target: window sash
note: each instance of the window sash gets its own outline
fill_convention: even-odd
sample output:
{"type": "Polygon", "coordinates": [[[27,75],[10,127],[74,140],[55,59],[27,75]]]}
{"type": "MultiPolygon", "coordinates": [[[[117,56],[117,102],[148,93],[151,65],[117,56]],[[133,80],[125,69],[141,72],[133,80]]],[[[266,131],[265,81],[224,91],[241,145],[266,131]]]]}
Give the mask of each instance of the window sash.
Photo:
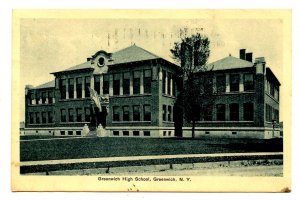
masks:
{"type": "Polygon", "coordinates": [[[239,91],[239,74],[233,74],[231,75],[230,76],[230,91],[239,91]]]}
{"type": "Polygon", "coordinates": [[[144,121],[151,121],[151,106],[149,105],[144,105],[144,121]]]}
{"type": "Polygon", "coordinates": [[[129,106],[123,106],[123,121],[129,121],[129,106]]]}
{"type": "Polygon", "coordinates": [[[219,104],[215,107],[217,107],[217,120],[220,121],[225,121],[225,104],[219,104]]]}
{"type": "Polygon", "coordinates": [[[216,82],[217,92],[225,92],[226,90],[226,77],[222,75],[223,76],[217,76],[216,78],[216,82]]]}
{"type": "Polygon", "coordinates": [[[133,106],[133,121],[140,121],[140,106],[133,106]]]}

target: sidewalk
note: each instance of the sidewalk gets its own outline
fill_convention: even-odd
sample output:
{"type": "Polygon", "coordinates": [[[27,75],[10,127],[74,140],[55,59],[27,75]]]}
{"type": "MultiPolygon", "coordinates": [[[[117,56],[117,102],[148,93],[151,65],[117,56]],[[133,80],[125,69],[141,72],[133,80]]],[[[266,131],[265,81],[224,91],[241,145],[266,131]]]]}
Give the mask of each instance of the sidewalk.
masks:
{"type": "Polygon", "coordinates": [[[141,156],[116,157],[94,158],[73,159],[61,160],[34,161],[20,162],[21,173],[40,172],[62,170],[83,169],[94,168],[134,166],[154,165],[169,164],[197,163],[213,162],[226,161],[249,160],[268,159],[283,159],[283,152],[261,152],[259,153],[226,153],[204,154],[194,154],[172,155],[163,155],[141,156]]]}

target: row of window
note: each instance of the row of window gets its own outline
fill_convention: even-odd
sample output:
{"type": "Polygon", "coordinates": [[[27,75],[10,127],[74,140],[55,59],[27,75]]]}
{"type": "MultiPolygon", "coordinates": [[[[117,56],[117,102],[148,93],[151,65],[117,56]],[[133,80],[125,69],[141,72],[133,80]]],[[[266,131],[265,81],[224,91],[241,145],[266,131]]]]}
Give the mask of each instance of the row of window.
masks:
{"type": "Polygon", "coordinates": [[[53,91],[36,91],[35,93],[31,93],[29,99],[30,97],[30,103],[31,105],[38,104],[53,104],[55,100],[54,99],[54,95],[53,91]]]}
{"type": "MultiPolygon", "coordinates": [[[[240,121],[240,105],[237,103],[231,103],[233,104],[229,104],[229,111],[226,110],[226,105],[224,104],[218,104],[215,106],[216,110],[216,121],[226,121],[226,113],[229,112],[229,121],[240,121]]],[[[211,105],[207,105],[203,106],[203,114],[202,118],[199,112],[199,116],[195,118],[199,121],[213,121],[213,106],[211,105]]],[[[246,121],[253,121],[253,113],[254,108],[253,107],[253,103],[244,103],[243,106],[243,120],[246,121]]]]}
{"type": "Polygon", "coordinates": [[[265,118],[266,116],[266,121],[271,122],[274,120],[278,123],[279,121],[279,110],[278,110],[274,108],[268,104],[266,104],[266,113],[265,118]]]}
{"type": "MultiPolygon", "coordinates": [[[[241,89],[239,89],[240,79],[240,74],[230,74],[229,77],[229,87],[230,87],[229,91],[232,92],[237,92],[241,89]]],[[[254,90],[254,77],[252,73],[245,73],[247,74],[243,74],[243,79],[244,91],[250,91],[254,90]]],[[[216,77],[216,89],[217,93],[222,93],[226,92],[226,75],[219,75],[217,76],[216,77]]]]}
{"type": "Polygon", "coordinates": [[[60,135],[64,135],[62,136],[66,135],[70,135],[69,136],[76,134],[74,135],[80,136],[81,135],[81,131],[60,131],[60,135]]]}
{"type": "Polygon", "coordinates": [[[141,106],[139,105],[133,105],[131,110],[130,108],[131,107],[127,105],[125,106],[113,106],[113,121],[142,121],[151,121],[151,106],[149,105],[143,105],[143,112],[142,114],[141,112],[141,106]],[[131,116],[131,112],[129,111],[132,111],[132,118],[131,116]],[[142,115],[143,117],[141,120],[141,113],[142,115]]]}
{"type": "Polygon", "coordinates": [[[170,106],[166,105],[163,105],[163,112],[162,116],[163,115],[162,117],[163,121],[167,121],[172,122],[173,118],[172,120],[173,116],[172,115],[173,111],[173,107],[169,105],[170,106]]]}
{"type": "Polygon", "coordinates": [[[167,95],[171,95],[175,96],[176,95],[175,84],[174,76],[172,74],[168,73],[167,72],[163,70],[162,73],[162,93],[167,95]],[[172,79],[172,83],[171,81],[172,79]]]}
{"type": "Polygon", "coordinates": [[[74,109],[74,108],[65,109],[61,109],[61,114],[60,116],[61,122],[90,122],[91,120],[91,108],[89,107],[85,107],[87,108],[78,108],[74,109]]]}
{"type": "MultiPolygon", "coordinates": [[[[103,75],[103,79],[102,94],[109,94],[110,87],[112,87],[113,95],[120,95],[120,90],[121,86],[123,90],[123,95],[130,95],[130,82],[131,72],[127,72],[123,73],[112,74],[113,78],[112,86],[110,86],[110,75],[108,74],[103,75]],[[122,82],[122,86],[121,85],[122,82]]],[[[141,94],[141,81],[143,84],[143,93],[147,94],[151,94],[151,89],[152,73],[151,69],[140,71],[133,71],[132,74],[133,78],[132,83],[133,94],[141,94]]],[[[76,98],[83,98],[83,91],[84,93],[84,97],[90,97],[89,88],[91,84],[91,76],[81,78],[81,77],[76,78],[76,98]],[[84,91],[82,90],[84,81],[84,91]]],[[[66,99],[67,81],[68,83],[68,90],[69,100],[74,98],[74,78],[69,78],[67,79],[61,79],[59,83],[59,87],[61,96],[61,99],[66,99]]],[[[94,87],[95,91],[99,94],[101,89],[100,75],[94,75],[94,87]]]]}
{"type": "MultiPolygon", "coordinates": [[[[140,131],[132,131],[132,136],[140,136],[140,131]]],[[[113,131],[113,136],[120,136],[121,134],[120,134],[121,132],[119,131],[113,131]]],[[[150,131],[143,131],[143,136],[148,136],[152,135],[150,133],[150,131]]],[[[122,134],[123,136],[129,136],[129,131],[122,131],[122,134]]]]}
{"type": "Polygon", "coordinates": [[[32,124],[37,124],[44,123],[42,124],[49,123],[53,123],[53,112],[51,111],[47,111],[43,112],[30,112],[29,115],[29,123],[32,124]]]}

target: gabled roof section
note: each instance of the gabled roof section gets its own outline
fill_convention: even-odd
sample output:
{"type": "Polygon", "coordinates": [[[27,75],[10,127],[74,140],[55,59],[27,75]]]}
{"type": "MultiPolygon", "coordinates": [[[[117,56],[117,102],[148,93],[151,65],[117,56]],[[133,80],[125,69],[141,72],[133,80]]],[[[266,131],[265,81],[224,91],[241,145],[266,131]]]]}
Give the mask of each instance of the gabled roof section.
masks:
{"type": "Polygon", "coordinates": [[[114,65],[118,64],[134,62],[148,60],[158,59],[162,57],[160,57],[142,48],[135,45],[135,44],[131,46],[118,51],[112,54],[112,61],[107,65],[114,65]]]}
{"type": "MultiPolygon", "coordinates": [[[[142,48],[135,45],[135,44],[126,48],[125,48],[113,53],[107,53],[104,51],[99,51],[94,55],[90,58],[88,58],[88,61],[83,63],[66,69],[61,71],[55,72],[52,73],[52,74],[71,71],[87,69],[93,69],[92,59],[95,59],[100,53],[104,53],[110,57],[106,63],[107,66],[111,66],[121,64],[131,63],[133,62],[146,61],[158,59],[162,59],[173,65],[175,65],[175,64],[168,60],[158,56],[142,48]]],[[[95,70],[97,69],[96,67],[95,70]]]]}
{"type": "Polygon", "coordinates": [[[39,85],[33,88],[33,89],[37,89],[50,88],[55,87],[55,80],[52,80],[52,81],[39,85]]]}
{"type": "Polygon", "coordinates": [[[51,73],[53,74],[61,72],[73,71],[75,70],[88,69],[93,67],[91,67],[91,63],[92,62],[89,61],[85,62],[81,64],[76,65],[74,66],[61,71],[51,73]]]}
{"type": "Polygon", "coordinates": [[[229,56],[211,63],[208,66],[208,70],[224,70],[233,69],[242,68],[253,67],[254,65],[253,63],[248,61],[237,58],[232,56],[229,56]]]}

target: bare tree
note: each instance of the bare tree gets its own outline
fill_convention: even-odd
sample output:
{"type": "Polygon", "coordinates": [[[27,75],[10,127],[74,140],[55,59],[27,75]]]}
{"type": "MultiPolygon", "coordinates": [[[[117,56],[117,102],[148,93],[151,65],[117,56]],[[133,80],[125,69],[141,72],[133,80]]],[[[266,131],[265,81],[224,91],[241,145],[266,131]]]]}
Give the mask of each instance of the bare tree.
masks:
{"type": "Polygon", "coordinates": [[[197,120],[201,118],[205,99],[211,92],[207,90],[212,87],[212,80],[203,72],[207,71],[207,62],[210,52],[209,45],[210,43],[209,38],[199,33],[197,33],[188,37],[186,36],[182,38],[180,42],[175,42],[173,49],[170,50],[172,54],[174,59],[179,62],[181,67],[183,71],[183,85],[182,90],[180,94],[182,100],[182,104],[184,116],[187,121],[192,123],[192,138],[196,137],[195,136],[195,125],[197,120]]]}

